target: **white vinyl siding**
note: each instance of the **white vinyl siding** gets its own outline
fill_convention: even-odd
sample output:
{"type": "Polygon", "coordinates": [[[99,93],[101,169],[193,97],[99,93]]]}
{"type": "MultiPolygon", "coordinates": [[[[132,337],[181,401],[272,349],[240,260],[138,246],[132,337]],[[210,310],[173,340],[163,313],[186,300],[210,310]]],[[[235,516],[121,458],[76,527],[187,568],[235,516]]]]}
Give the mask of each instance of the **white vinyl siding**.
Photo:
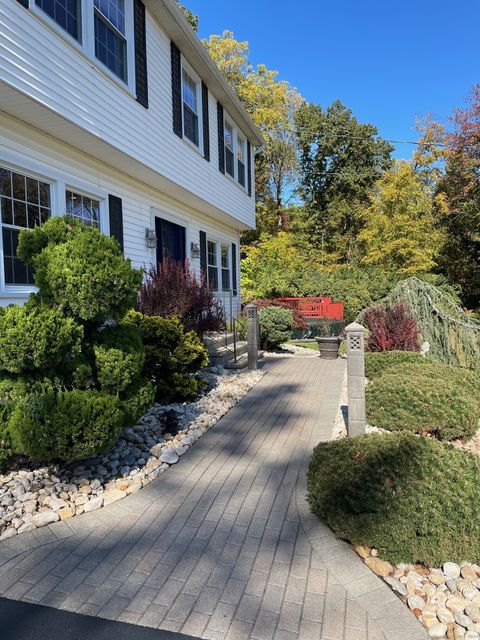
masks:
{"type": "MultiPolygon", "coordinates": [[[[224,245],[239,244],[239,233],[236,227],[209,216],[159,190],[145,185],[78,151],[20,123],[16,119],[5,116],[0,123],[0,156],[6,167],[37,178],[50,186],[51,215],[63,215],[66,211],[66,192],[71,191],[100,201],[101,230],[109,236],[108,205],[108,194],[114,195],[122,199],[124,234],[124,252],[136,268],[144,268],[156,262],[156,249],[146,247],[145,228],[155,229],[155,216],[185,227],[187,256],[193,268],[200,272],[200,258],[191,255],[191,244],[200,244],[200,231],[206,232],[207,238],[224,245]]],[[[4,287],[0,281],[0,306],[25,300],[32,287],[4,287]]],[[[233,300],[234,313],[240,312],[240,301],[239,296],[233,300]]],[[[237,282],[240,282],[239,265],[237,261],[237,282]]]]}
{"type": "MultiPolygon", "coordinates": [[[[132,93],[99,63],[94,63],[94,53],[83,49],[67,34],[62,38],[56,30],[47,25],[48,16],[40,18],[41,9],[27,11],[13,0],[0,0],[0,82],[2,86],[2,110],[58,139],[97,158],[131,176],[141,176],[141,166],[145,167],[143,174],[154,171],[155,179],[148,177],[149,185],[168,184],[171,196],[206,213],[213,207],[216,217],[226,213],[225,224],[238,222],[237,229],[253,228],[255,223],[255,202],[239,185],[222,174],[213,159],[218,158],[218,138],[214,124],[217,120],[217,96],[209,91],[210,151],[212,161],[208,163],[200,152],[174,134],[172,124],[170,39],[147,9],[146,17],[149,102],[148,110],[137,103],[132,93]],[[109,145],[111,152],[100,155],[102,145],[109,145]],[[131,165],[137,163],[134,175],[131,165]]],[[[135,77],[129,65],[128,84],[130,91],[135,77]]],[[[128,14],[127,10],[126,24],[128,41],[128,14]]]]}

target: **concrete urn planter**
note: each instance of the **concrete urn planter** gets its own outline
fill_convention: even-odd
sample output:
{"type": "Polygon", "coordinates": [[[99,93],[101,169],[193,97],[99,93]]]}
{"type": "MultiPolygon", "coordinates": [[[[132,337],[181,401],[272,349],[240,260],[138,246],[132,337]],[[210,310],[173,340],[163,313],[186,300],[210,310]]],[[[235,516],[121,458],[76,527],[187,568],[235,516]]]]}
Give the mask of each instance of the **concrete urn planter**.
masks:
{"type": "Polygon", "coordinates": [[[340,338],[336,337],[316,337],[320,353],[320,357],[323,359],[337,359],[339,352],[340,338]]]}

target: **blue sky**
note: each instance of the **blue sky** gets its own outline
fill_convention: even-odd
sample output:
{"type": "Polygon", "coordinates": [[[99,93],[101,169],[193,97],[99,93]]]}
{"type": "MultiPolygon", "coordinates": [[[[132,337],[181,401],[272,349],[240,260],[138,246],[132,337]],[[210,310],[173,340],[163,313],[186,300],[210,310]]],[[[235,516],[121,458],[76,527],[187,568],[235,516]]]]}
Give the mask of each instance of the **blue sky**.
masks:
{"type": "MultiPolygon", "coordinates": [[[[360,121],[375,123],[383,137],[405,140],[416,139],[414,128],[415,117],[430,112],[445,121],[453,108],[462,105],[471,85],[480,81],[480,0],[306,0],[293,2],[285,0],[245,0],[238,2],[219,0],[183,0],[184,4],[200,16],[199,36],[204,37],[227,29],[233,30],[237,39],[249,40],[252,63],[265,63],[269,68],[278,70],[281,78],[287,80],[298,89],[307,100],[326,106],[337,98],[349,106],[360,121]]],[[[412,148],[407,145],[398,145],[397,157],[410,157],[412,148]]]]}

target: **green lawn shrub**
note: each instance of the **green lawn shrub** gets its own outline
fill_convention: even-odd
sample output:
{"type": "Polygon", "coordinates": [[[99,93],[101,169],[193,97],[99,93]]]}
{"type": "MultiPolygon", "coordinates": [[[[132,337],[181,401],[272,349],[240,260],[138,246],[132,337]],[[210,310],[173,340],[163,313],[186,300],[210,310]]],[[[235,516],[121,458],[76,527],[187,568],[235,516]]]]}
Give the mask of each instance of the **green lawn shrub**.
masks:
{"type": "Polygon", "coordinates": [[[93,390],[72,390],[58,392],[50,391],[31,395],[17,404],[10,417],[8,428],[15,449],[39,461],[59,460],[66,461],[75,461],[101,452],[116,440],[125,424],[125,416],[119,397],[93,390]]]}
{"type": "Polygon", "coordinates": [[[418,352],[408,351],[386,351],[382,352],[369,352],[365,354],[365,374],[368,379],[372,380],[386,372],[401,372],[405,364],[410,363],[414,363],[420,366],[430,361],[430,360],[418,352]]]}
{"type": "Polygon", "coordinates": [[[98,333],[97,342],[94,347],[95,359],[98,382],[101,389],[111,393],[122,392],[140,376],[145,360],[145,349],[139,334],[135,327],[113,326],[104,329],[98,333]]]}
{"type": "Polygon", "coordinates": [[[17,373],[62,368],[68,360],[80,353],[83,334],[83,327],[77,324],[73,319],[68,317],[59,309],[36,305],[19,307],[13,305],[7,308],[0,316],[0,371],[6,371],[10,373],[17,373]]]}
{"type": "Polygon", "coordinates": [[[441,440],[467,439],[473,436],[479,427],[480,409],[479,395],[474,393],[473,387],[461,383],[460,379],[452,371],[442,376],[442,367],[438,368],[434,365],[406,365],[400,373],[385,373],[367,384],[366,395],[367,421],[371,424],[392,431],[405,430],[424,434],[429,433],[441,440]]]}
{"type": "Polygon", "coordinates": [[[138,376],[135,381],[125,389],[121,395],[123,412],[125,417],[125,422],[127,426],[135,424],[141,416],[145,414],[155,401],[156,387],[153,381],[138,376]]]}
{"type": "Polygon", "coordinates": [[[262,349],[274,349],[279,347],[283,343],[291,339],[293,328],[293,316],[291,310],[280,306],[270,306],[259,310],[258,314],[260,329],[260,341],[262,349]]]}
{"type": "Polygon", "coordinates": [[[21,240],[19,247],[19,257],[34,268],[35,281],[40,291],[40,298],[43,302],[62,306],[66,313],[81,321],[99,323],[112,318],[120,318],[135,304],[138,291],[142,283],[143,271],[132,268],[130,261],[124,258],[116,240],[101,233],[98,229],[67,218],[56,219],[52,218],[36,231],[36,238],[30,242],[30,238],[21,240]],[[55,241],[48,242],[52,226],[55,241]]]}
{"type": "Polygon", "coordinates": [[[480,563],[480,520],[477,515],[480,501],[480,461],[478,457],[432,439],[402,432],[389,434],[373,434],[319,444],[315,449],[308,469],[308,497],[312,511],[326,522],[339,538],[378,549],[381,557],[391,562],[422,563],[437,567],[448,561],[480,563]]]}
{"type": "Polygon", "coordinates": [[[145,362],[142,375],[155,383],[157,389],[156,396],[158,401],[167,402],[172,400],[183,401],[194,399],[205,384],[202,380],[194,376],[200,369],[208,364],[208,352],[195,332],[184,330],[178,318],[174,317],[163,318],[156,316],[146,316],[134,311],[130,311],[123,321],[123,326],[136,328],[142,339],[145,349],[145,362]]]}

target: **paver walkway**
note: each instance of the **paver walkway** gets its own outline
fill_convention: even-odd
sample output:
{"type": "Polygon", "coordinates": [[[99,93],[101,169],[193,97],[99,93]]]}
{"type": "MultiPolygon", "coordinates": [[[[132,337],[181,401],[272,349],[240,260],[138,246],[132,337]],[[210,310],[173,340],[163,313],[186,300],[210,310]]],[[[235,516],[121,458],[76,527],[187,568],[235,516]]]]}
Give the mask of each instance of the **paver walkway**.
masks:
{"type": "Polygon", "coordinates": [[[212,640],[418,640],[425,636],[419,624],[384,583],[374,576],[346,543],[336,540],[330,530],[310,514],[305,499],[305,470],[313,445],[330,438],[345,369],[345,361],[323,361],[318,358],[281,358],[267,361],[267,374],[255,389],[189,450],[178,464],[140,492],[103,509],[4,541],[0,546],[0,595],[109,619],[175,631],[212,640]]]}

